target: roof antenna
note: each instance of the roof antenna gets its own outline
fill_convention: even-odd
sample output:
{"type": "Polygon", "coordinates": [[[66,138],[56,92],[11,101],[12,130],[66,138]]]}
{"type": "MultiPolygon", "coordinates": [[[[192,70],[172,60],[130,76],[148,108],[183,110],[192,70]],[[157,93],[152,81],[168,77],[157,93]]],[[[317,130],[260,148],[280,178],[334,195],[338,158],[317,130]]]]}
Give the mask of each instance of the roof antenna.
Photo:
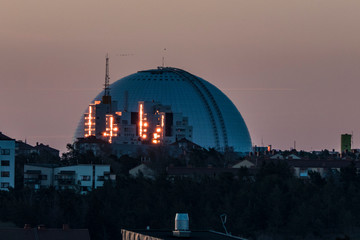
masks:
{"type": "Polygon", "coordinates": [[[109,78],[110,80],[109,73],[109,58],[107,53],[106,56],[106,68],[105,79],[104,90],[105,90],[104,94],[105,96],[109,96],[109,78]]]}
{"type": "Polygon", "coordinates": [[[110,88],[109,79],[110,79],[109,74],[109,57],[107,53],[106,56],[106,68],[105,79],[104,90],[104,94],[102,98],[102,102],[105,104],[111,104],[110,88]]]}
{"type": "Polygon", "coordinates": [[[166,48],[163,49],[162,63],[162,67],[165,67],[165,59],[164,55],[165,55],[166,48]]]}
{"type": "Polygon", "coordinates": [[[230,234],[229,234],[226,228],[225,224],[227,220],[227,214],[224,213],[220,215],[220,217],[223,227],[225,231],[226,235],[232,235],[230,234]]]}

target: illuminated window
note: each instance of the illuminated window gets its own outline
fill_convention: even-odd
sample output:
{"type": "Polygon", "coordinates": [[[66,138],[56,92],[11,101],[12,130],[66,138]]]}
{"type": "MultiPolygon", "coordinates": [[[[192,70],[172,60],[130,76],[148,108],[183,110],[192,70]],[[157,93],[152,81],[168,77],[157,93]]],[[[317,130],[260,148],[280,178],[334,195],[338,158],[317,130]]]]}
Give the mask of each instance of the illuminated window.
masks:
{"type": "Polygon", "coordinates": [[[308,177],[308,169],[300,169],[300,177],[308,177]]]}

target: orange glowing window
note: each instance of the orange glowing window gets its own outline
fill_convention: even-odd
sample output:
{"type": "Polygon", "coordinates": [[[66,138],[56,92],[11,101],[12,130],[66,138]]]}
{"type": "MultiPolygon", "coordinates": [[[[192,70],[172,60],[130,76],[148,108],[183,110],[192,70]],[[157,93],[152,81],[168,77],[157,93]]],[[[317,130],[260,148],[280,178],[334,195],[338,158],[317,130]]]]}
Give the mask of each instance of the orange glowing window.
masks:
{"type": "Polygon", "coordinates": [[[146,121],[144,124],[144,127],[148,127],[148,123],[146,121]]]}
{"type": "Polygon", "coordinates": [[[161,128],[157,128],[156,131],[158,133],[162,132],[161,131],[161,128]]]}
{"type": "Polygon", "coordinates": [[[139,106],[139,120],[140,118],[139,125],[139,135],[142,136],[143,128],[142,130],[143,124],[143,106],[141,103],[139,106]]]}
{"type": "Polygon", "coordinates": [[[157,144],[158,142],[158,141],[154,139],[153,141],[152,139],[152,143],[157,144]]]}
{"type": "Polygon", "coordinates": [[[146,136],[148,135],[144,134],[143,133],[142,138],[146,139],[148,137],[146,136]]]}

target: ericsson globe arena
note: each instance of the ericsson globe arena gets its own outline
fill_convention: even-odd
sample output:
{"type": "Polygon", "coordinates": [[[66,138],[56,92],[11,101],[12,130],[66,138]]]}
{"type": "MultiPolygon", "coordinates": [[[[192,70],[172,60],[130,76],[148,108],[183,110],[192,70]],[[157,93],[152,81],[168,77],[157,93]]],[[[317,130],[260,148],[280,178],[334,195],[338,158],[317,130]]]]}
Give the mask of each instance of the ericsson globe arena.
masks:
{"type": "MultiPolygon", "coordinates": [[[[172,111],[180,113],[188,118],[188,123],[192,128],[192,142],[205,148],[214,148],[221,151],[231,148],[236,152],[250,152],[252,147],[250,135],[247,127],[239,111],[227,96],[215,86],[203,79],[181,69],[168,67],[159,67],[156,69],[146,70],[135,73],[116,81],[110,85],[110,95],[113,101],[117,101],[117,109],[121,110],[125,108],[129,112],[138,112],[138,101],[155,101],[165,105],[171,106],[172,111]]],[[[75,135],[76,138],[84,137],[84,118],[82,118],[78,125],[75,135]]],[[[101,100],[104,90],[94,100],[101,100]]]]}

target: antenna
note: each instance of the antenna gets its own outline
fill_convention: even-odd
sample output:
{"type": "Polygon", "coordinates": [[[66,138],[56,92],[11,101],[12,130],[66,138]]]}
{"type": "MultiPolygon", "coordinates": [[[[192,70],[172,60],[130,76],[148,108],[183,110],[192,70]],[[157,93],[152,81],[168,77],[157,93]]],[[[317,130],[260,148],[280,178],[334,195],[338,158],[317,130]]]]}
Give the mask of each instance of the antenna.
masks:
{"type": "Polygon", "coordinates": [[[109,89],[110,91],[109,84],[109,78],[110,80],[109,73],[109,58],[107,53],[106,58],[106,68],[105,79],[104,90],[104,94],[105,96],[109,96],[109,89]]]}
{"type": "Polygon", "coordinates": [[[163,49],[162,63],[162,67],[165,67],[165,59],[164,55],[165,55],[166,48],[163,49]]]}
{"type": "Polygon", "coordinates": [[[224,213],[220,215],[220,217],[223,227],[225,231],[226,235],[230,235],[227,230],[225,224],[227,220],[227,214],[224,213]]]}
{"type": "Polygon", "coordinates": [[[111,104],[110,88],[109,79],[110,79],[109,74],[109,58],[107,53],[106,56],[106,66],[105,79],[104,90],[104,94],[102,98],[102,103],[107,104],[111,104]]]}

